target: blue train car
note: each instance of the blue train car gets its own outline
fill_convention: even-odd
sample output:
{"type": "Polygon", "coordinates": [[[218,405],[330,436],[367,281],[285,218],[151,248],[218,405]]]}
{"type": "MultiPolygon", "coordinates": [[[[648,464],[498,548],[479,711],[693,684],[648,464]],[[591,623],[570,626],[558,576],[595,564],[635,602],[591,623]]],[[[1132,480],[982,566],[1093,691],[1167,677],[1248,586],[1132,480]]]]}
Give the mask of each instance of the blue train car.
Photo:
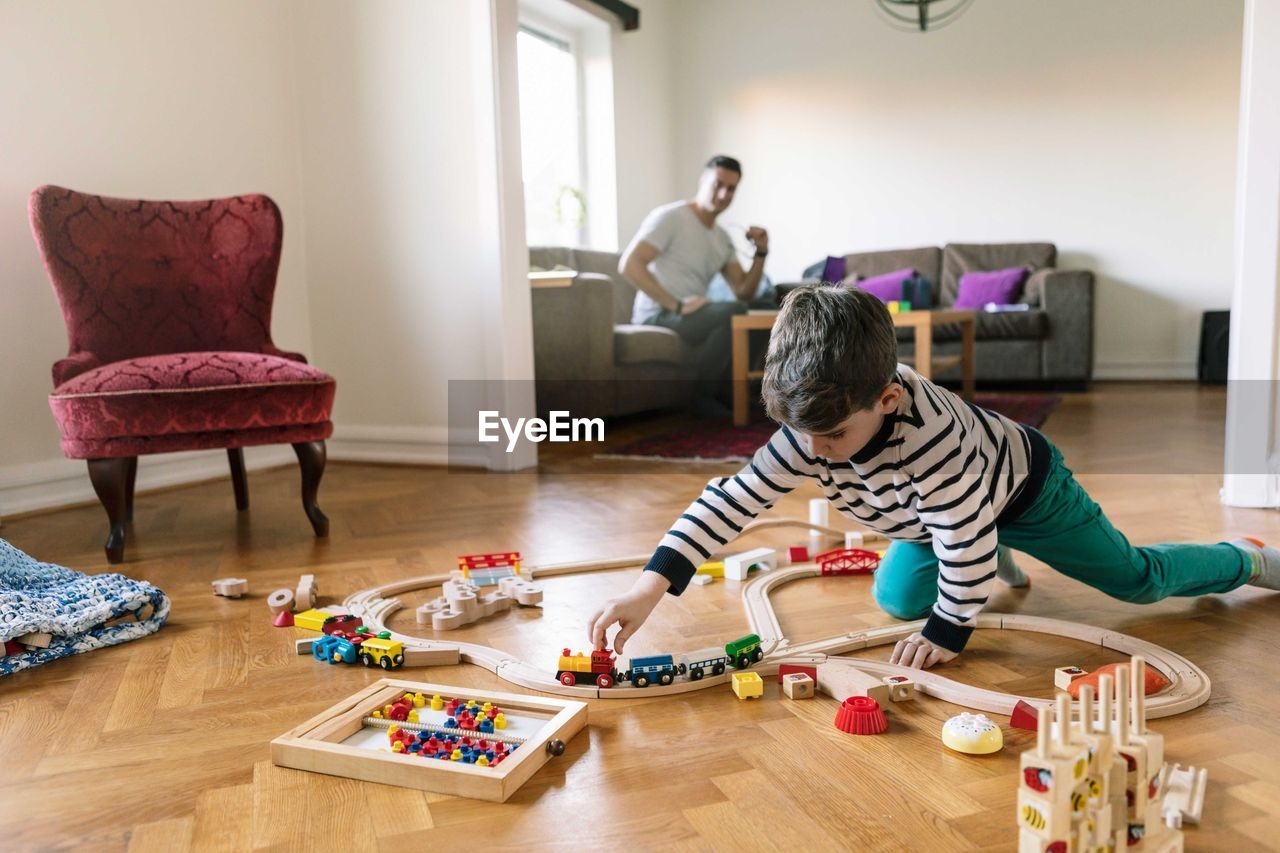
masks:
{"type": "Polygon", "coordinates": [[[677,676],[684,671],[684,667],[676,664],[672,656],[668,654],[638,658],[633,658],[627,676],[633,686],[639,688],[646,687],[655,682],[664,685],[671,684],[677,676]]]}

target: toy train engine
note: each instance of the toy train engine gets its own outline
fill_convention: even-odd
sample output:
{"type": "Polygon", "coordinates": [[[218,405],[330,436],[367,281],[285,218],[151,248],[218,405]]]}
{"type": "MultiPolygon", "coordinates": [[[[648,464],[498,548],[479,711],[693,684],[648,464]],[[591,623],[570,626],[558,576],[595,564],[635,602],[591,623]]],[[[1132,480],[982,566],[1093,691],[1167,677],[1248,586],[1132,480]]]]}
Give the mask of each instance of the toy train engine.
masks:
{"type": "Polygon", "coordinates": [[[631,659],[631,666],[623,678],[630,681],[634,687],[643,688],[655,682],[665,686],[671,684],[677,676],[685,672],[685,665],[676,663],[671,655],[663,655],[635,658],[631,659]]]}
{"type": "Polygon", "coordinates": [[[743,637],[726,644],[724,650],[736,668],[744,669],[761,660],[764,652],[761,648],[761,638],[754,634],[749,634],[743,637]]]}
{"type": "Polygon", "coordinates": [[[722,675],[732,660],[723,649],[716,647],[708,648],[680,655],[680,665],[683,671],[687,671],[689,680],[694,681],[700,680],[709,672],[713,675],[722,675]]]}
{"type": "Polygon", "coordinates": [[[602,688],[612,687],[619,679],[613,654],[609,649],[596,650],[587,655],[580,653],[570,654],[569,649],[565,647],[558,661],[556,678],[562,685],[573,686],[582,683],[589,684],[593,683],[602,688]]]}

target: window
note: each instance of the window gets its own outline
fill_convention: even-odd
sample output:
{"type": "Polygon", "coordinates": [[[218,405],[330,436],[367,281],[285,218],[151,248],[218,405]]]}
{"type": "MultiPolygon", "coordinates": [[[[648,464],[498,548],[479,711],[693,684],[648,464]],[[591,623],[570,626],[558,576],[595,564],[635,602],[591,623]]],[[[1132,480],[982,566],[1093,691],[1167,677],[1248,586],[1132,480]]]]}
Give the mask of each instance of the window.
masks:
{"type": "Polygon", "coordinates": [[[527,244],[578,247],[587,246],[587,194],[583,156],[583,117],[578,56],[572,38],[522,23],[517,36],[522,164],[525,198],[527,244]]]}

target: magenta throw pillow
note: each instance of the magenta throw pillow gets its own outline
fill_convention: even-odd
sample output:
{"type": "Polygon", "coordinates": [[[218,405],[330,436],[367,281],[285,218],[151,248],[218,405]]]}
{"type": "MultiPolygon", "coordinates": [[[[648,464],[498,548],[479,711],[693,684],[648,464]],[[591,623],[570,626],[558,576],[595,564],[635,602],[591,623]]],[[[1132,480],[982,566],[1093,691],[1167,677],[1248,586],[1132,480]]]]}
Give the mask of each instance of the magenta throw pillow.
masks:
{"type": "Polygon", "coordinates": [[[856,286],[870,293],[886,303],[892,301],[900,301],[903,297],[903,285],[910,278],[915,275],[915,270],[910,267],[888,273],[863,279],[856,282],[856,286]]]}
{"type": "Polygon", "coordinates": [[[1025,266],[992,271],[968,272],[960,277],[957,296],[953,307],[957,309],[980,309],[990,302],[1000,305],[1014,304],[1018,299],[1029,271],[1025,266]]]}

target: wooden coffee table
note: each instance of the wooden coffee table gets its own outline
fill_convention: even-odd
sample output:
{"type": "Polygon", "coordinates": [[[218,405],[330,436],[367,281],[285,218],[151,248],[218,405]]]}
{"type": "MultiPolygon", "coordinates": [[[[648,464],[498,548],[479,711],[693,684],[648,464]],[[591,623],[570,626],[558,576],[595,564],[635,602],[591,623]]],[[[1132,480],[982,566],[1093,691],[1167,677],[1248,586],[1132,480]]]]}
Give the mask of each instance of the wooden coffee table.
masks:
{"type": "MultiPolygon", "coordinates": [[[[971,310],[938,309],[909,311],[892,315],[895,327],[915,328],[915,358],[900,358],[903,363],[911,364],[922,377],[928,379],[938,372],[960,365],[962,372],[962,395],[970,400],[974,393],[974,370],[976,327],[976,312],[971,310]],[[951,323],[961,324],[961,352],[959,356],[932,357],[933,327],[951,323]]],[[[733,418],[735,426],[745,426],[749,421],[749,388],[751,382],[763,378],[763,372],[749,370],[749,332],[753,330],[772,330],[778,311],[753,311],[732,317],[733,418]]]]}

